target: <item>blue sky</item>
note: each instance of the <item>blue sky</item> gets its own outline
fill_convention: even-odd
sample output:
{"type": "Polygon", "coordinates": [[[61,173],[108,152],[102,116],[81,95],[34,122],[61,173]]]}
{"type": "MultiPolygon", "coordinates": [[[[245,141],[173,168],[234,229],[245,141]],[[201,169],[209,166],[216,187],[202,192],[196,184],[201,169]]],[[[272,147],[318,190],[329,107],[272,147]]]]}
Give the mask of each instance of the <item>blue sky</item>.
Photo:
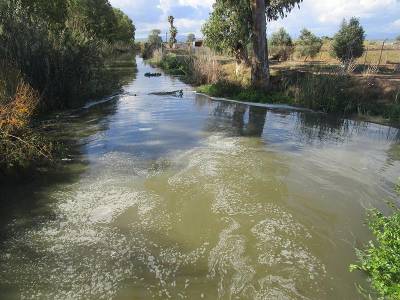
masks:
{"type": "MultiPolygon", "coordinates": [[[[354,16],[359,17],[366,31],[368,38],[373,39],[393,38],[400,35],[400,0],[304,0],[299,9],[295,9],[288,17],[268,25],[268,33],[272,32],[284,26],[293,36],[297,36],[300,30],[305,27],[320,35],[331,35],[335,33],[342,19],[354,16]]],[[[168,29],[167,16],[173,14],[176,18],[176,25],[179,31],[179,35],[186,35],[191,32],[201,37],[201,27],[211,11],[214,0],[110,0],[112,5],[121,9],[133,19],[137,28],[137,38],[145,38],[151,29],[160,29],[165,33],[168,29]]]]}

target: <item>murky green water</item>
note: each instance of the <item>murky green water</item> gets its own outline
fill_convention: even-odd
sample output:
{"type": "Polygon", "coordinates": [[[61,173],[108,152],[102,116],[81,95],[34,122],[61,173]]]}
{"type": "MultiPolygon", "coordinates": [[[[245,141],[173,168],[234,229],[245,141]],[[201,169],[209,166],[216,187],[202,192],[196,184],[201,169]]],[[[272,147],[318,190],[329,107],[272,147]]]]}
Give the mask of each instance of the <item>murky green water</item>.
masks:
{"type": "Polygon", "coordinates": [[[348,265],[355,261],[354,248],[360,247],[371,238],[364,222],[366,208],[375,207],[386,209],[385,200],[397,200],[392,191],[400,170],[400,134],[397,129],[372,124],[329,118],[320,114],[302,112],[277,107],[268,109],[212,100],[193,93],[190,87],[171,77],[145,78],[143,74],[152,70],[138,59],[138,72],[135,79],[133,74],[121,93],[97,105],[88,105],[85,109],[61,116],[54,133],[73,144],[73,154],[65,160],[65,167],[60,171],[23,185],[1,188],[0,299],[7,299],[238,299],[362,299],[356,288],[357,284],[365,285],[365,277],[359,273],[348,273],[348,265]],[[148,93],[184,89],[184,97],[156,96],[148,93]]]}

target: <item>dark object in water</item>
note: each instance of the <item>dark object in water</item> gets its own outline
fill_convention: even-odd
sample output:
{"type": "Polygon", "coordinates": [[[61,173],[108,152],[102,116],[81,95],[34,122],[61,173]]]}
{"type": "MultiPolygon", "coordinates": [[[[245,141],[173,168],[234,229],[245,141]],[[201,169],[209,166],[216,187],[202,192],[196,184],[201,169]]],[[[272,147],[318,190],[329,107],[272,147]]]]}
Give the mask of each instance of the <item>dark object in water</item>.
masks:
{"type": "Polygon", "coordinates": [[[160,73],[151,73],[147,72],[149,73],[145,73],[145,77],[159,77],[163,75],[160,73]]]}
{"type": "Polygon", "coordinates": [[[150,93],[150,95],[164,96],[169,95],[177,97],[183,97],[183,90],[175,90],[177,91],[165,92],[158,92],[150,93]]]}

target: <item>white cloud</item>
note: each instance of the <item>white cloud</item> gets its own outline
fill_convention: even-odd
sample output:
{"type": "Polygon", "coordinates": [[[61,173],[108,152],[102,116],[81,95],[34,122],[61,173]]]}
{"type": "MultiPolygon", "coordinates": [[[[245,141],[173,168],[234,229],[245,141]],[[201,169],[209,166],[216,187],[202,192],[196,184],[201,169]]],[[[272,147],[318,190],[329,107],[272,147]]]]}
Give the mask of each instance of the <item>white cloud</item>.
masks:
{"type": "MultiPolygon", "coordinates": [[[[304,0],[300,5],[300,10],[296,9],[285,19],[270,23],[269,26],[269,32],[276,30],[279,27],[286,27],[293,34],[297,34],[302,27],[306,27],[322,35],[329,35],[335,32],[343,18],[349,18],[353,16],[360,18],[362,23],[366,28],[367,33],[372,33],[376,35],[383,34],[393,35],[392,31],[396,31],[400,30],[399,25],[398,15],[400,15],[400,4],[399,0],[304,0]]],[[[199,33],[204,20],[207,16],[207,11],[211,11],[214,0],[109,0],[113,5],[122,9],[133,18],[137,27],[139,35],[145,36],[150,29],[157,28],[165,31],[169,28],[166,20],[167,15],[174,14],[174,9],[179,8],[181,14],[176,19],[176,24],[181,35],[190,32],[199,33]],[[185,6],[200,13],[194,17],[190,17],[182,16],[185,6]]]]}
{"type": "Polygon", "coordinates": [[[396,30],[400,30],[400,19],[396,19],[398,20],[393,21],[390,26],[391,29],[396,30]]]}
{"type": "Polygon", "coordinates": [[[366,18],[370,17],[374,15],[380,11],[384,12],[384,11],[389,9],[396,5],[397,0],[341,0],[319,1],[311,1],[309,0],[305,2],[306,7],[312,10],[314,15],[317,16],[319,21],[323,23],[337,23],[344,18],[348,18],[354,16],[361,18],[366,18]]]}

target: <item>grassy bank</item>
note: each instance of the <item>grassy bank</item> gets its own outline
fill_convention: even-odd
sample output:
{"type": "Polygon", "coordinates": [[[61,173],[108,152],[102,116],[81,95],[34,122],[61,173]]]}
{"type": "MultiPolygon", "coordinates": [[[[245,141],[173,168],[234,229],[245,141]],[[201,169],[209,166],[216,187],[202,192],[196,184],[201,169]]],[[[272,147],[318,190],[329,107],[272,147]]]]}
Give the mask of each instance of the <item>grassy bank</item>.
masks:
{"type": "Polygon", "coordinates": [[[196,91],[215,97],[223,97],[240,101],[263,103],[275,103],[293,105],[327,113],[332,113],[382,122],[400,124],[400,84],[376,77],[372,75],[356,76],[348,72],[344,72],[337,66],[315,66],[310,70],[296,69],[288,69],[272,66],[272,90],[267,93],[253,89],[250,85],[250,70],[244,66],[238,73],[234,63],[227,61],[221,61],[211,54],[190,55],[156,52],[153,58],[149,60],[151,64],[161,68],[171,75],[181,75],[184,81],[197,86],[196,91]]]}

